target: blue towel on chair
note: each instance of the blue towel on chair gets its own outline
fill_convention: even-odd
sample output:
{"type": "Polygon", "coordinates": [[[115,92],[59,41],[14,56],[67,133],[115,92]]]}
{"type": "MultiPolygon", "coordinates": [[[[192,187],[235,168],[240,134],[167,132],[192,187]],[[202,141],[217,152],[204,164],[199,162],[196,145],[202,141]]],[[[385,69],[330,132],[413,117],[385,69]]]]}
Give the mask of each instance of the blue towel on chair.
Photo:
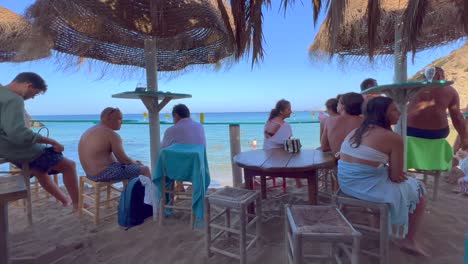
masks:
{"type": "Polygon", "coordinates": [[[157,164],[156,170],[153,174],[153,182],[158,186],[158,201],[161,202],[161,194],[162,188],[161,184],[162,176],[166,176],[167,182],[170,183],[174,180],[179,181],[185,181],[192,182],[193,193],[192,198],[192,206],[196,220],[195,225],[197,227],[203,226],[204,198],[207,189],[210,183],[210,177],[207,159],[205,146],[201,145],[179,144],[174,144],[161,150],[157,164]]]}

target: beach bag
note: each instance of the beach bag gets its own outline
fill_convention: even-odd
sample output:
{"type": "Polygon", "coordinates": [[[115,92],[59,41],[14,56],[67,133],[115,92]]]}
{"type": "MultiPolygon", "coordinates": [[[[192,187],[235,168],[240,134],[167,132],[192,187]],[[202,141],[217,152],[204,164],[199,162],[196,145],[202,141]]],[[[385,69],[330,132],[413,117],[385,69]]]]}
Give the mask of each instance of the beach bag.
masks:
{"type": "Polygon", "coordinates": [[[291,138],[286,140],[285,139],[284,146],[284,150],[291,153],[295,153],[299,152],[302,145],[301,144],[299,139],[297,138],[291,138]]]}
{"type": "Polygon", "coordinates": [[[144,203],[144,199],[145,189],[141,183],[138,177],[131,180],[121,194],[118,209],[118,224],[124,227],[129,228],[143,223],[145,219],[153,215],[153,211],[152,206],[144,203]]]}

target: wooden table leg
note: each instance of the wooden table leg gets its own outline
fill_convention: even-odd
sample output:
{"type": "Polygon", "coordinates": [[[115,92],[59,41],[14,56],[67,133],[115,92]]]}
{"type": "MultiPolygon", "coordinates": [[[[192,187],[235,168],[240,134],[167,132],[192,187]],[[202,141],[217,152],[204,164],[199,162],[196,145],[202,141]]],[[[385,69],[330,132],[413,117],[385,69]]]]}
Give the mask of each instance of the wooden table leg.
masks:
{"type": "Polygon", "coordinates": [[[0,202],[0,263],[8,263],[9,256],[8,251],[8,231],[9,233],[8,226],[8,204],[3,202],[0,202]]]}
{"type": "MultiPolygon", "coordinates": [[[[253,173],[249,170],[245,168],[244,169],[244,174],[245,188],[249,190],[253,190],[253,177],[254,177],[253,173]]],[[[254,214],[255,212],[254,204],[252,203],[247,206],[247,210],[249,214],[254,214]]],[[[249,223],[251,219],[251,217],[250,216],[249,219],[249,223]]]]}
{"type": "Polygon", "coordinates": [[[266,176],[262,175],[260,176],[261,180],[261,193],[262,199],[266,199],[267,197],[267,191],[266,176]]]}
{"type": "Polygon", "coordinates": [[[314,172],[309,174],[307,178],[308,182],[308,189],[309,199],[309,203],[313,205],[317,205],[317,184],[316,173],[314,170],[314,172]]]}

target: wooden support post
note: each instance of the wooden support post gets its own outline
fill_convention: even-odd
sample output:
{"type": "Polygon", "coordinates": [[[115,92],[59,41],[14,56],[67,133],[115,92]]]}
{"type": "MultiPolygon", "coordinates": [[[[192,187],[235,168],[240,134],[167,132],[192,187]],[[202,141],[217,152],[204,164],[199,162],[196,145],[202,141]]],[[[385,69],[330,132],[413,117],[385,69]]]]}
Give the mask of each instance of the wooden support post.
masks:
{"type": "Polygon", "coordinates": [[[229,126],[230,142],[231,158],[232,168],[233,186],[236,187],[242,187],[242,171],[240,167],[236,165],[233,161],[234,156],[240,153],[241,152],[240,137],[240,128],[239,124],[230,124],[229,126]]]}

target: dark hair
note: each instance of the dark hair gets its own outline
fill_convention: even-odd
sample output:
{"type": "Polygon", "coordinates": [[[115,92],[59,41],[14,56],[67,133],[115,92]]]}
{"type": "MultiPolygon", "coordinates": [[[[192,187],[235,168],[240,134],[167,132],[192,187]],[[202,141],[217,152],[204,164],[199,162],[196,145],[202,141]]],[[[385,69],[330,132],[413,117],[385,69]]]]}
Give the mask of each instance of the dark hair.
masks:
{"type": "Polygon", "coordinates": [[[375,81],[375,83],[378,82],[374,79],[372,78],[368,78],[366,79],[361,83],[360,87],[361,91],[363,91],[371,87],[368,87],[373,84],[375,81]]]}
{"type": "Polygon", "coordinates": [[[13,82],[22,83],[30,83],[32,84],[34,89],[39,89],[43,93],[45,93],[47,89],[47,86],[43,78],[37,74],[32,72],[25,72],[18,74],[13,80],[13,82]]]}
{"type": "Polygon", "coordinates": [[[190,117],[190,111],[186,105],[182,104],[178,104],[173,107],[172,113],[173,117],[176,113],[180,118],[186,118],[190,117]]]}
{"type": "Polygon", "coordinates": [[[377,126],[381,127],[385,129],[391,130],[391,124],[386,114],[389,106],[394,102],[391,98],[379,96],[371,99],[367,102],[365,111],[364,116],[364,120],[360,127],[355,131],[354,135],[350,138],[351,146],[357,148],[361,144],[363,135],[369,130],[371,126],[377,126]]]}
{"type": "Polygon", "coordinates": [[[362,112],[362,106],[364,99],[362,95],[358,93],[350,92],[351,93],[342,94],[339,99],[344,106],[345,112],[351,115],[360,115],[362,112]]]}
{"type": "Polygon", "coordinates": [[[437,66],[433,68],[435,68],[435,73],[434,78],[438,78],[439,79],[441,78],[440,74],[441,74],[445,75],[444,70],[440,67],[437,66]]]}
{"type": "Polygon", "coordinates": [[[290,102],[284,99],[280,99],[276,104],[275,108],[270,111],[270,114],[268,120],[270,120],[279,115],[281,111],[284,111],[287,107],[291,105],[290,102]]]}
{"type": "Polygon", "coordinates": [[[326,101],[325,105],[328,111],[329,110],[330,110],[336,113],[337,113],[337,108],[338,100],[335,98],[331,98],[326,101]]]}
{"type": "Polygon", "coordinates": [[[105,117],[106,117],[111,115],[112,113],[117,112],[121,112],[119,108],[110,107],[106,107],[101,113],[100,117],[102,121],[105,117]]]}

